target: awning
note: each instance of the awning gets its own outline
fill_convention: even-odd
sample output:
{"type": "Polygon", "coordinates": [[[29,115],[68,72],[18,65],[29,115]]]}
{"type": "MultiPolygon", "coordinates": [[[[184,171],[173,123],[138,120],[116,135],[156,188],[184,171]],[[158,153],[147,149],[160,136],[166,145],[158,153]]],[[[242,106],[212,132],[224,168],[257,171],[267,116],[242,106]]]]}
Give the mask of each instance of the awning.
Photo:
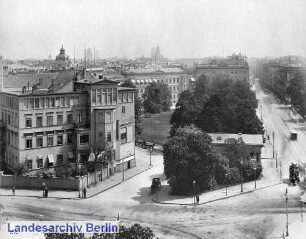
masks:
{"type": "Polygon", "coordinates": [[[152,80],[151,79],[147,80],[151,83],[152,83],[152,80]]]}
{"type": "Polygon", "coordinates": [[[43,159],[43,156],[42,155],[38,155],[37,158],[38,159],[43,159]]]}
{"type": "Polygon", "coordinates": [[[157,80],[155,79],[153,79],[153,82],[157,82],[157,80]]]}
{"type": "Polygon", "coordinates": [[[140,80],[136,80],[137,83],[141,83],[141,81],[140,80]]]}
{"type": "Polygon", "coordinates": [[[131,80],[132,83],[136,83],[136,81],[135,80],[131,80]]]}
{"type": "Polygon", "coordinates": [[[144,80],[140,80],[141,83],[144,83],[144,80]]]}
{"type": "Polygon", "coordinates": [[[48,160],[48,163],[50,163],[54,164],[54,160],[53,155],[49,155],[47,156],[48,160]]]}
{"type": "Polygon", "coordinates": [[[95,160],[95,155],[96,154],[92,153],[89,155],[88,162],[94,162],[95,160]]]}
{"type": "Polygon", "coordinates": [[[191,81],[193,82],[197,81],[193,78],[191,78],[191,81]]]}
{"type": "Polygon", "coordinates": [[[73,159],[74,157],[74,156],[73,152],[68,152],[68,157],[69,159],[73,159]]]}
{"type": "Polygon", "coordinates": [[[145,79],[144,82],[147,83],[148,83],[148,79],[145,79]]]}

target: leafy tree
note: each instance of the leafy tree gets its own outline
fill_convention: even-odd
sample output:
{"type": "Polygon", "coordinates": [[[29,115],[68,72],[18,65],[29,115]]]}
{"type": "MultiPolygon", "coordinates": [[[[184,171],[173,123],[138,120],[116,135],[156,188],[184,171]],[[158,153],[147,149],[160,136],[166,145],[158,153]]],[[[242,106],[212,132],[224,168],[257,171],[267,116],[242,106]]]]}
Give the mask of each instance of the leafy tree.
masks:
{"type": "Polygon", "coordinates": [[[243,141],[239,141],[233,138],[230,138],[225,140],[225,143],[227,143],[227,146],[225,152],[225,156],[228,158],[230,167],[235,167],[240,168],[241,166],[241,161],[242,159],[243,163],[249,161],[250,159],[250,149],[243,141]]]}
{"type": "Polygon", "coordinates": [[[222,106],[222,101],[218,95],[213,95],[204,106],[203,109],[199,115],[197,120],[196,122],[196,126],[203,130],[203,131],[211,133],[216,132],[220,132],[224,130],[220,121],[221,120],[222,106]]]}
{"type": "MultiPolygon", "coordinates": [[[[143,105],[143,100],[137,94],[135,97],[135,133],[136,135],[140,135],[142,133],[143,127],[142,128],[144,110],[143,105]]],[[[121,86],[124,87],[136,88],[136,87],[132,82],[132,81],[128,79],[129,80],[124,81],[121,86]]]]}
{"type": "Polygon", "coordinates": [[[160,83],[155,82],[151,83],[146,87],[145,92],[143,95],[144,102],[143,100],[144,111],[150,113],[159,113],[163,111],[168,111],[170,110],[171,102],[171,92],[168,87],[166,83],[160,83]]]}
{"type": "Polygon", "coordinates": [[[306,113],[306,92],[305,94],[306,88],[306,84],[305,86],[306,78],[302,72],[298,71],[294,76],[294,78],[290,80],[290,82],[286,92],[291,98],[291,104],[295,106],[298,110],[301,115],[305,115],[306,113]]]}
{"type": "Polygon", "coordinates": [[[206,75],[201,74],[198,78],[195,83],[195,87],[194,94],[195,97],[199,103],[200,106],[202,107],[206,102],[209,98],[209,89],[210,91],[209,84],[209,80],[206,75]]]}
{"type": "Polygon", "coordinates": [[[186,125],[190,125],[194,124],[197,119],[200,109],[200,107],[197,101],[194,96],[189,90],[185,90],[179,95],[179,99],[177,103],[176,102],[176,107],[174,111],[171,116],[170,123],[172,126],[170,133],[170,136],[173,136],[175,132],[175,129],[182,127],[186,125]]]}
{"type": "Polygon", "coordinates": [[[194,127],[186,126],[185,127],[177,129],[174,135],[164,146],[164,172],[172,189],[172,192],[176,194],[188,194],[193,192],[193,181],[196,181],[197,192],[200,192],[206,189],[210,189],[215,184],[214,173],[214,168],[219,156],[215,151],[211,144],[211,139],[208,134],[194,127]]]}

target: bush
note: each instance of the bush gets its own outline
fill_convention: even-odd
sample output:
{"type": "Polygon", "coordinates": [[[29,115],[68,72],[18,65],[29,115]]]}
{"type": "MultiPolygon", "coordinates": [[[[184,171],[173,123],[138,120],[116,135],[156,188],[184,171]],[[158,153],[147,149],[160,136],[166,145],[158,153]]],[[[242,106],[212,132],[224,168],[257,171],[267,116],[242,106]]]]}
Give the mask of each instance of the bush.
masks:
{"type": "Polygon", "coordinates": [[[229,160],[225,157],[223,157],[221,156],[216,165],[214,174],[215,178],[217,184],[224,184],[225,182],[225,174],[227,173],[229,166],[229,160]]]}
{"type": "Polygon", "coordinates": [[[261,175],[262,171],[262,166],[260,162],[248,161],[246,162],[244,162],[242,168],[242,173],[244,181],[251,181],[255,179],[255,166],[256,168],[256,178],[257,178],[261,175]]]}
{"type": "Polygon", "coordinates": [[[227,183],[230,184],[236,184],[240,182],[241,182],[241,175],[238,168],[229,168],[227,172],[227,183]]]}

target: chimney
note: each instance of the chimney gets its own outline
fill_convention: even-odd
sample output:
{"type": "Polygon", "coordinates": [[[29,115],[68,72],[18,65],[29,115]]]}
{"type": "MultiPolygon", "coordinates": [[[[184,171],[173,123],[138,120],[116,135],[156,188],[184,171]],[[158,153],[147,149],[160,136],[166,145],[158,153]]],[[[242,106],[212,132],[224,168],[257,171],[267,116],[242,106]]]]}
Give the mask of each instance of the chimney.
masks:
{"type": "Polygon", "coordinates": [[[41,87],[43,84],[43,78],[39,78],[39,86],[41,87]]]}

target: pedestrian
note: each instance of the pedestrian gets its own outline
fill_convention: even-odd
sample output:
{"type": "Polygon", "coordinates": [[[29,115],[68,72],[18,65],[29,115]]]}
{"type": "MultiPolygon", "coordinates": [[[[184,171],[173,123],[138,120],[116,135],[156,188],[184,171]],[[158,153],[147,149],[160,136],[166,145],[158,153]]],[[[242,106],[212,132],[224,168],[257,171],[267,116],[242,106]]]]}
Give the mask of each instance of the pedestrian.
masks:
{"type": "Polygon", "coordinates": [[[48,195],[48,188],[46,186],[45,192],[45,196],[47,199],[48,195]]]}
{"type": "Polygon", "coordinates": [[[199,195],[197,195],[196,198],[197,204],[199,204],[199,195]]]}
{"type": "Polygon", "coordinates": [[[43,187],[43,197],[45,197],[45,195],[46,187],[43,187]]]}
{"type": "Polygon", "coordinates": [[[15,196],[15,187],[13,187],[12,190],[12,195],[15,196]]]}
{"type": "Polygon", "coordinates": [[[86,200],[86,191],[87,191],[85,186],[83,189],[83,196],[86,200]]]}

